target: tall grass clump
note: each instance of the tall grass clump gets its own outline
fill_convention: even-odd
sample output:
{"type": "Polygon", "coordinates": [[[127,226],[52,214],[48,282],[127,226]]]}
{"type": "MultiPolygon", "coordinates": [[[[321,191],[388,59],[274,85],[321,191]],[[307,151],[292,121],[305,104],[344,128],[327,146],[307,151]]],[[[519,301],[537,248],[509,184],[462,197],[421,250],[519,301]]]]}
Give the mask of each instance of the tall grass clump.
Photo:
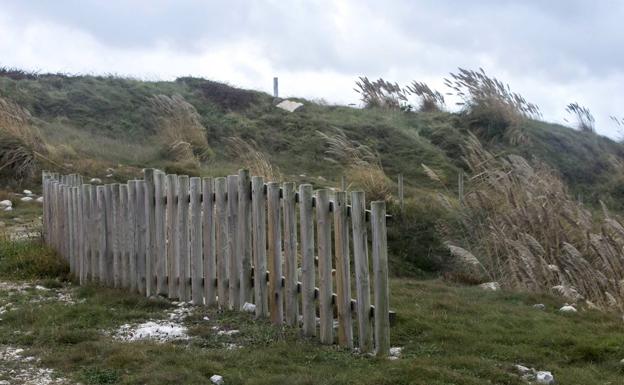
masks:
{"type": "Polygon", "coordinates": [[[67,263],[53,250],[38,240],[19,240],[15,241],[11,240],[7,237],[0,237],[0,277],[14,279],[39,279],[56,278],[67,279],[69,274],[69,269],[67,263]]]}
{"type": "Polygon", "coordinates": [[[171,97],[163,94],[151,97],[150,101],[151,107],[156,115],[157,132],[158,140],[166,157],[171,160],[190,163],[198,163],[212,156],[212,151],[208,143],[206,135],[206,130],[200,121],[201,117],[193,105],[187,102],[182,96],[175,94],[171,97]]]}
{"type": "Polygon", "coordinates": [[[510,87],[497,79],[487,75],[483,69],[476,71],[459,68],[459,72],[450,74],[450,79],[444,78],[445,85],[451,89],[450,95],[456,95],[461,101],[456,103],[462,107],[469,126],[479,136],[486,139],[505,139],[512,144],[524,143],[528,140],[521,127],[522,121],[527,118],[539,118],[541,114],[538,106],[529,102],[519,94],[511,91],[510,87]]]}
{"type": "Polygon", "coordinates": [[[268,154],[258,149],[256,142],[250,139],[249,140],[245,140],[239,137],[228,137],[226,142],[230,156],[242,163],[243,167],[249,170],[252,175],[265,177],[264,178],[269,181],[282,181],[282,176],[278,168],[270,160],[268,154]]]}
{"type": "Polygon", "coordinates": [[[533,165],[519,155],[496,156],[484,149],[473,135],[466,146],[465,161],[471,172],[462,207],[458,209],[465,236],[458,236],[449,243],[454,254],[472,255],[471,264],[486,274],[488,279],[495,280],[506,288],[535,292],[556,292],[571,302],[585,301],[588,306],[597,308],[624,311],[624,228],[621,219],[605,211],[602,218],[597,218],[580,203],[569,195],[566,186],[553,170],[541,164],[533,165]]]}
{"type": "Polygon", "coordinates": [[[336,129],[334,133],[324,133],[319,131],[318,133],[327,143],[327,150],[328,160],[342,164],[345,168],[345,172],[352,188],[360,189],[366,193],[367,200],[371,201],[380,200],[391,200],[392,184],[383,169],[380,159],[379,154],[366,145],[360,143],[356,141],[350,140],[342,130],[336,129]]]}
{"type": "Polygon", "coordinates": [[[4,175],[16,180],[20,180],[32,177],[37,173],[41,161],[45,159],[45,154],[47,153],[46,146],[38,130],[31,125],[31,115],[27,110],[12,102],[0,97],[0,175],[4,175]]]}
{"type": "Polygon", "coordinates": [[[577,102],[567,104],[566,109],[567,113],[573,116],[576,121],[576,126],[580,131],[592,133],[595,132],[595,120],[591,112],[587,107],[579,105],[577,102]]]}
{"type": "Polygon", "coordinates": [[[392,83],[381,78],[375,81],[371,81],[366,77],[359,77],[354,90],[359,93],[365,108],[380,108],[392,110],[399,110],[403,108],[407,102],[407,98],[403,89],[396,83],[392,83]]]}
{"type": "Polygon", "coordinates": [[[419,100],[418,110],[422,112],[432,112],[444,110],[445,102],[445,98],[439,91],[431,89],[427,84],[423,82],[414,81],[406,87],[406,93],[408,94],[417,96],[419,100]]]}

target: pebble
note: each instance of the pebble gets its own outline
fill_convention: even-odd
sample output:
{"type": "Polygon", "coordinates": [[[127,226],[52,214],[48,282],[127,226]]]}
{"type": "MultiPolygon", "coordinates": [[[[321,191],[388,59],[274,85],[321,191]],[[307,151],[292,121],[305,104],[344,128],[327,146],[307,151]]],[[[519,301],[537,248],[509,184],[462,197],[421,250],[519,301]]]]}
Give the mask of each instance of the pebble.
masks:
{"type": "Polygon", "coordinates": [[[536,304],[532,306],[534,307],[533,308],[540,310],[545,310],[545,305],[543,304],[536,304]]]}
{"type": "Polygon", "coordinates": [[[23,190],[23,194],[28,195],[33,195],[33,194],[31,190],[23,190]]]}
{"type": "Polygon", "coordinates": [[[492,291],[496,291],[500,290],[500,284],[497,282],[488,282],[486,283],[481,284],[478,286],[482,289],[492,291]]]}
{"type": "Polygon", "coordinates": [[[22,197],[20,200],[24,202],[29,202],[33,200],[33,198],[29,196],[25,197],[22,197]]]}
{"type": "Polygon", "coordinates": [[[91,183],[96,184],[100,184],[102,183],[101,179],[97,178],[93,178],[88,182],[91,183]]]}
{"type": "Polygon", "coordinates": [[[211,383],[215,384],[216,385],[222,385],[224,384],[224,380],[222,376],[218,375],[214,374],[216,375],[211,376],[210,379],[211,383]]]}
{"type": "Polygon", "coordinates": [[[11,211],[13,210],[12,206],[7,206],[9,207],[6,207],[2,210],[5,211],[11,211]]]}
{"type": "Polygon", "coordinates": [[[12,206],[12,202],[9,200],[3,200],[1,201],[0,202],[0,207],[10,207],[12,206]]]}
{"type": "Polygon", "coordinates": [[[256,306],[255,304],[245,302],[242,308],[243,311],[251,313],[255,312],[256,306]]]}
{"type": "Polygon", "coordinates": [[[553,376],[551,372],[547,371],[538,371],[536,375],[536,380],[538,384],[549,385],[555,384],[554,376],[553,376]]]}
{"type": "Polygon", "coordinates": [[[41,203],[43,203],[43,196],[39,197],[36,199],[36,202],[41,203]]]}
{"type": "Polygon", "coordinates": [[[560,312],[567,313],[576,313],[577,311],[577,309],[573,306],[569,305],[565,305],[559,309],[560,312]]]}

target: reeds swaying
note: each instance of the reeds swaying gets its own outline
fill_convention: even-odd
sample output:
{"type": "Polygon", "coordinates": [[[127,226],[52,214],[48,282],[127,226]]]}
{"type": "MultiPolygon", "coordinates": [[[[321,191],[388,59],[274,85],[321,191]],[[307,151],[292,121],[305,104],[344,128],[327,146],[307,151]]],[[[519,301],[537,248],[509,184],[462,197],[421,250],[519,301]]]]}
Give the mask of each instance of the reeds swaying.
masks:
{"type": "Polygon", "coordinates": [[[491,278],[509,288],[541,292],[555,292],[566,297],[569,302],[585,301],[587,306],[624,311],[624,227],[619,219],[612,215],[607,215],[599,221],[581,204],[569,196],[564,184],[554,171],[541,164],[532,165],[522,157],[513,155],[498,157],[485,150],[473,135],[467,145],[465,160],[472,173],[467,185],[464,205],[459,211],[466,233],[470,233],[470,244],[460,241],[451,243],[460,244],[478,258],[491,278]]]}
{"type": "Polygon", "coordinates": [[[0,97],[0,172],[18,180],[34,176],[38,168],[38,162],[45,158],[46,148],[45,144],[38,130],[31,125],[31,117],[28,111],[22,108],[18,105],[12,102],[0,97]]]}
{"type": "Polygon", "coordinates": [[[272,164],[267,154],[259,150],[257,144],[252,139],[244,140],[239,137],[231,137],[226,139],[226,143],[228,144],[228,150],[232,156],[242,163],[244,167],[250,171],[252,175],[264,177],[267,181],[273,181],[277,182],[282,180],[282,176],[278,168],[272,164]]]}
{"type": "Polygon", "coordinates": [[[361,99],[366,108],[373,108],[373,107],[397,110],[401,109],[403,103],[407,102],[407,98],[403,89],[396,83],[392,83],[380,78],[375,81],[371,81],[366,77],[359,77],[354,90],[361,95],[361,99]]]}
{"type": "Polygon", "coordinates": [[[208,158],[212,153],[206,137],[206,130],[200,121],[200,116],[194,107],[181,96],[176,94],[170,97],[166,95],[156,95],[150,99],[151,105],[156,114],[157,127],[159,140],[164,149],[165,153],[174,160],[179,161],[187,161],[196,162],[208,158]]]}
{"type": "Polygon", "coordinates": [[[594,127],[595,120],[591,112],[587,107],[579,105],[579,104],[575,102],[567,105],[566,110],[569,114],[573,115],[576,120],[577,127],[580,131],[587,132],[595,132],[595,125],[594,127]]]}
{"type": "Polygon", "coordinates": [[[420,98],[420,104],[418,108],[420,112],[430,112],[443,110],[445,105],[445,98],[439,91],[431,89],[427,84],[423,82],[414,81],[406,87],[406,92],[420,98]]]}
{"type": "Polygon", "coordinates": [[[384,171],[378,154],[369,147],[356,141],[349,140],[343,130],[338,129],[332,134],[323,133],[319,131],[318,134],[325,139],[328,146],[326,153],[329,155],[329,160],[343,164],[346,169],[346,174],[348,179],[355,188],[362,189],[366,194],[367,200],[389,200],[391,197],[391,184],[384,171]]]}

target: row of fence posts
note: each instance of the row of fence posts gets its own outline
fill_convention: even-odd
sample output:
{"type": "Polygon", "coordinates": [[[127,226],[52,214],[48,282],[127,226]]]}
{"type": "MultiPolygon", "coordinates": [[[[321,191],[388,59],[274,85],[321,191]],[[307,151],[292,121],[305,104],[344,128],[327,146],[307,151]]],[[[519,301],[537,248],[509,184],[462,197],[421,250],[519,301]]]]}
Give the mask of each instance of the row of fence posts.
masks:
{"type": "Polygon", "coordinates": [[[334,344],[336,333],[339,345],[387,356],[390,346],[389,332],[390,324],[385,202],[372,202],[370,211],[366,210],[364,192],[352,192],[349,206],[345,191],[331,193],[326,188],[314,192],[311,185],[303,184],[296,190],[295,183],[265,182],[262,177],[251,177],[247,169],[226,177],[208,178],[168,175],[158,170],[146,169],[142,180],[131,180],[124,184],[85,185],[81,176],[43,172],[44,217],[44,240],[68,260],[71,272],[82,284],[90,282],[137,291],[147,296],[160,295],[209,306],[239,310],[247,303],[254,303],[257,317],[269,317],[274,324],[301,327],[304,336],[318,336],[323,344],[334,344]],[[356,296],[352,298],[352,278],[356,296]]]}

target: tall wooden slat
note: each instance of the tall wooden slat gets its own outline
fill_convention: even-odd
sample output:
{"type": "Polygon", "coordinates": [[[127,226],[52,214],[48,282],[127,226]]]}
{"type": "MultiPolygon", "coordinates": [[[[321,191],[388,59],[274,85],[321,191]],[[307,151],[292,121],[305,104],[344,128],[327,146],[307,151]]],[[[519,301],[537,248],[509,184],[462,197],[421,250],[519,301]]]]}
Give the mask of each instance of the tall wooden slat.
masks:
{"type": "Polygon", "coordinates": [[[353,347],[352,315],[351,308],[351,290],[350,267],[349,237],[348,224],[347,201],[347,193],[343,191],[336,192],[334,204],[334,230],[336,270],[336,288],[337,296],[338,328],[338,340],[340,345],[351,348],[353,347]]]}
{"type": "Polygon", "coordinates": [[[82,245],[81,252],[82,250],[81,268],[80,283],[85,284],[88,282],[90,270],[90,249],[89,212],[90,190],[89,185],[83,184],[81,187],[81,216],[82,240],[82,245]]]}
{"type": "Polygon", "coordinates": [[[373,271],[375,294],[374,292],[375,306],[375,340],[376,354],[379,356],[388,356],[390,348],[390,338],[389,331],[390,327],[389,312],[388,262],[387,251],[386,216],[386,207],[384,201],[374,201],[371,205],[372,245],[373,271]]]}
{"type": "Polygon", "coordinates": [[[105,285],[106,283],[106,244],[107,240],[106,225],[106,197],[105,199],[106,189],[104,185],[96,186],[97,209],[98,239],[98,260],[97,279],[99,283],[105,285]]]}
{"type": "Polygon", "coordinates": [[[190,266],[189,243],[189,177],[181,174],[178,178],[178,234],[177,246],[178,254],[177,259],[179,264],[178,267],[178,298],[182,301],[188,301],[191,299],[190,294],[190,266]]]}
{"type": "Polygon", "coordinates": [[[137,221],[135,238],[136,250],[136,274],[137,288],[139,293],[145,295],[146,293],[146,250],[147,228],[145,206],[145,181],[141,180],[137,180],[135,185],[136,191],[136,202],[135,206],[136,214],[136,221],[137,221]]]}
{"type": "Polygon", "coordinates": [[[136,207],[137,203],[137,180],[128,181],[128,207],[129,205],[128,214],[128,233],[129,237],[128,241],[129,253],[128,258],[129,266],[128,271],[129,279],[129,286],[132,292],[138,291],[137,272],[137,266],[138,236],[138,228],[137,211],[136,207]]]}
{"type": "Polygon", "coordinates": [[[266,275],[267,268],[266,249],[266,201],[264,189],[264,182],[262,177],[254,176],[252,179],[252,190],[253,250],[254,276],[254,285],[255,313],[257,317],[267,317],[269,314],[266,275]]]}
{"type": "Polygon", "coordinates": [[[352,192],[351,214],[353,234],[354,267],[355,271],[357,298],[357,308],[359,347],[361,352],[372,352],[373,347],[372,332],[370,321],[370,286],[367,235],[365,208],[365,197],[364,192],[352,192]]]}
{"type": "Polygon", "coordinates": [[[154,199],[155,203],[154,208],[155,234],[154,244],[155,248],[154,253],[154,257],[152,260],[152,270],[156,278],[156,283],[155,294],[162,295],[166,295],[168,290],[166,279],[166,236],[165,225],[166,221],[165,204],[165,174],[160,171],[156,171],[154,175],[154,199]]]}
{"type": "Polygon", "coordinates": [[[238,240],[237,245],[238,249],[237,253],[240,259],[240,276],[239,280],[240,284],[240,297],[239,304],[241,308],[245,303],[253,301],[253,295],[251,278],[252,258],[252,253],[251,212],[252,208],[251,201],[251,182],[249,170],[240,170],[238,178],[238,240]]]}
{"type": "Polygon", "coordinates": [[[80,251],[80,241],[81,231],[79,220],[79,211],[78,209],[79,205],[78,196],[79,188],[75,185],[71,189],[72,209],[72,219],[74,231],[74,240],[73,244],[74,252],[74,262],[75,278],[79,279],[80,275],[80,262],[82,255],[80,251]]]}
{"type": "Polygon", "coordinates": [[[206,306],[214,306],[216,303],[216,279],[215,242],[214,204],[214,183],[212,178],[203,178],[202,185],[202,210],[203,214],[202,219],[203,226],[202,227],[203,234],[202,238],[203,242],[203,262],[204,284],[204,300],[206,306]]]}
{"type": "Polygon", "coordinates": [[[268,265],[270,270],[269,279],[269,308],[271,321],[275,324],[283,324],[283,299],[282,276],[282,245],[280,207],[280,187],[278,182],[269,182],[267,186],[268,226],[268,265]]]}
{"type": "Polygon", "coordinates": [[[178,210],[177,192],[178,186],[177,175],[171,174],[166,175],[167,201],[167,208],[166,206],[167,218],[167,276],[168,294],[169,298],[176,298],[178,294],[177,270],[178,266],[177,258],[178,254],[177,247],[178,233],[178,218],[177,220],[178,210]]]}
{"type": "Polygon", "coordinates": [[[225,308],[229,305],[228,296],[229,292],[228,281],[228,235],[227,231],[228,227],[227,208],[227,183],[226,178],[215,178],[214,184],[216,198],[215,205],[215,212],[216,232],[215,241],[217,272],[217,281],[218,303],[220,308],[225,308]]]}
{"type": "Polygon", "coordinates": [[[73,240],[74,236],[73,219],[71,216],[71,188],[69,184],[64,187],[63,193],[64,195],[64,217],[66,233],[65,254],[68,259],[70,270],[70,274],[75,274],[75,270],[73,250],[73,240]]]}
{"type": "Polygon", "coordinates": [[[154,176],[155,170],[151,168],[144,169],[145,192],[145,211],[146,231],[145,240],[146,244],[145,269],[145,280],[146,295],[150,296],[156,293],[155,266],[154,262],[156,255],[156,227],[154,211],[155,211],[155,191],[154,176]]]}
{"type": "Polygon", "coordinates": [[[194,304],[199,305],[203,305],[203,289],[202,285],[203,273],[202,246],[203,246],[202,235],[201,204],[201,178],[193,176],[190,180],[190,259],[191,283],[191,297],[194,304]]]}
{"type": "Polygon", "coordinates": [[[228,257],[229,269],[228,281],[229,285],[229,309],[239,310],[240,306],[240,264],[241,256],[239,255],[238,238],[238,175],[229,175],[227,178],[227,197],[228,233],[228,249],[229,253],[228,257]]]}
{"type": "Polygon", "coordinates": [[[309,184],[299,185],[300,228],[301,236],[302,274],[302,281],[301,290],[302,306],[303,332],[305,336],[316,336],[315,287],[315,258],[313,208],[312,203],[313,187],[309,184]]]}
{"type": "Polygon", "coordinates": [[[129,261],[131,233],[132,230],[129,227],[129,213],[130,211],[128,203],[128,184],[120,184],[120,211],[119,215],[120,221],[120,230],[121,234],[120,241],[120,286],[124,288],[129,288],[130,284],[129,279],[129,261]]]}
{"type": "Polygon", "coordinates": [[[284,264],[285,288],[284,292],[285,304],[284,310],[285,314],[285,321],[287,325],[294,326],[298,324],[298,301],[297,284],[298,280],[297,273],[297,227],[295,205],[295,183],[289,182],[285,182],[282,187],[283,193],[283,202],[284,246],[284,264]]]}
{"type": "Polygon", "coordinates": [[[121,287],[121,267],[120,260],[121,262],[120,254],[121,244],[120,239],[122,235],[121,231],[120,210],[120,184],[112,184],[112,233],[113,237],[112,244],[112,254],[113,258],[112,265],[112,278],[113,286],[117,288],[121,287]]]}
{"type": "Polygon", "coordinates": [[[99,224],[99,212],[97,200],[97,186],[93,185],[89,185],[90,191],[89,196],[90,200],[89,204],[90,218],[89,222],[90,226],[90,268],[91,266],[90,277],[91,282],[98,282],[99,278],[99,243],[100,239],[99,224]]]}
{"type": "Polygon", "coordinates": [[[333,317],[332,294],[332,258],[331,235],[331,226],[329,196],[329,191],[325,189],[317,191],[316,203],[317,223],[319,282],[319,295],[320,341],[324,344],[333,344],[333,317]]]}
{"type": "Polygon", "coordinates": [[[113,189],[111,184],[107,184],[105,187],[105,210],[106,232],[106,242],[105,265],[105,272],[104,281],[107,286],[112,287],[113,285],[113,240],[114,222],[113,224],[112,193],[113,189]]]}

